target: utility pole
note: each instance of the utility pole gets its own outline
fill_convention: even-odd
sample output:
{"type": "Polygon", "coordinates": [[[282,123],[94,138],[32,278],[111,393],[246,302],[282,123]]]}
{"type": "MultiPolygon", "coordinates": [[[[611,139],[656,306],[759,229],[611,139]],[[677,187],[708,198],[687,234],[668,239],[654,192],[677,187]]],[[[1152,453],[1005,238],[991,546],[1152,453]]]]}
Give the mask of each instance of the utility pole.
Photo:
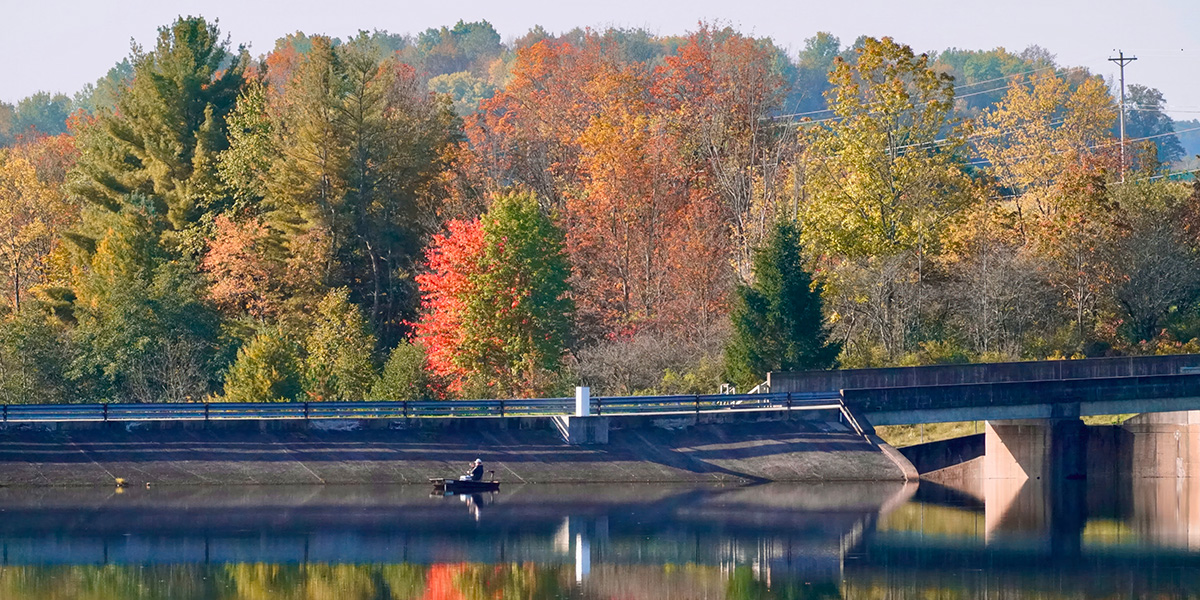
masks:
{"type": "Polygon", "coordinates": [[[1125,84],[1124,69],[1126,65],[1136,60],[1136,57],[1125,57],[1122,51],[1118,50],[1118,57],[1107,59],[1111,62],[1117,63],[1120,68],[1120,170],[1122,183],[1124,181],[1125,167],[1126,163],[1125,134],[1125,84]]]}

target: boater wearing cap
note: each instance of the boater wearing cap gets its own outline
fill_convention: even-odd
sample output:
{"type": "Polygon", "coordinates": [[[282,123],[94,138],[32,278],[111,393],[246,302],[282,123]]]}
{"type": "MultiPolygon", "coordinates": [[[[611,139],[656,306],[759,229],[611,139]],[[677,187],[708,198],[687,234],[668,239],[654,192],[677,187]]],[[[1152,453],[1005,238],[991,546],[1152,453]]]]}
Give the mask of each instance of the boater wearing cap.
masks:
{"type": "Polygon", "coordinates": [[[470,473],[470,477],[472,481],[481,481],[483,477],[484,470],[483,466],[483,462],[479,457],[474,462],[474,466],[470,473]]]}

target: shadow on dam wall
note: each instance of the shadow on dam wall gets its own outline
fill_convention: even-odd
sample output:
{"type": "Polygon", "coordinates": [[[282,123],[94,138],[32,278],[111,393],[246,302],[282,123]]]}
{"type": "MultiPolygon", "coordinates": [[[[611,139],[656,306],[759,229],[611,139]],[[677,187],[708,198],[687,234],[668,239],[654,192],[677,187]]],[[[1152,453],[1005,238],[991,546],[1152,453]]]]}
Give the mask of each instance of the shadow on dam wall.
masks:
{"type": "Polygon", "coordinates": [[[111,423],[8,426],[0,431],[0,486],[110,486],[117,477],[132,485],[335,484],[427,483],[427,478],[454,476],[479,456],[503,483],[644,482],[882,481],[906,479],[905,462],[841,422],[839,411],[814,410],[608,418],[607,444],[567,445],[549,417],[532,417],[314,422],[111,423]]]}

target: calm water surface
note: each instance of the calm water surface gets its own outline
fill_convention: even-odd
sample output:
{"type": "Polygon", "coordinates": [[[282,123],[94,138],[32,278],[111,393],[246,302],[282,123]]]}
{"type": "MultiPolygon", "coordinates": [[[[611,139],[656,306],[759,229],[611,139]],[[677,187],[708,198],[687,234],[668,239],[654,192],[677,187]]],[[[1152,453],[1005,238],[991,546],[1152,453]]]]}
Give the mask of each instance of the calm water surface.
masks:
{"type": "Polygon", "coordinates": [[[0,599],[256,599],[355,600],[364,599],[561,599],[1074,598],[1200,598],[1200,481],[1167,479],[1114,482],[1068,482],[1052,486],[996,481],[953,488],[927,484],[764,485],[743,487],[611,486],[505,486],[499,495],[432,497],[421,487],[224,488],[128,490],[0,490],[0,599]]]}

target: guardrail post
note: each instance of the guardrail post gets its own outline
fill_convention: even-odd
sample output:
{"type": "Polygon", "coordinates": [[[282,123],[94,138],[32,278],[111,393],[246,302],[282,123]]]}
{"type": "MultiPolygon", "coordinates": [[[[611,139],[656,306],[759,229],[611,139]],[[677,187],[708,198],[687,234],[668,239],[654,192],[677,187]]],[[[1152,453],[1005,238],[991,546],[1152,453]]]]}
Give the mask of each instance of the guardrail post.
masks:
{"type": "Polygon", "coordinates": [[[309,406],[309,402],[305,400],[304,405],[304,416],[305,420],[309,420],[310,416],[309,406]]]}
{"type": "Polygon", "coordinates": [[[500,399],[499,402],[500,416],[503,417],[505,416],[505,403],[504,399],[500,399]]]}
{"type": "Polygon", "coordinates": [[[206,424],[209,420],[209,412],[210,404],[206,402],[204,405],[204,417],[206,424]]]}
{"type": "Polygon", "coordinates": [[[786,402],[787,412],[791,413],[792,405],[792,393],[788,392],[786,396],[786,402]]]}
{"type": "Polygon", "coordinates": [[[105,403],[102,405],[103,409],[103,422],[107,422],[108,420],[108,403],[105,403]]]}
{"type": "Polygon", "coordinates": [[[408,407],[408,401],[403,399],[402,404],[402,410],[403,416],[406,420],[407,419],[409,418],[408,407]]]}
{"type": "Polygon", "coordinates": [[[700,411],[700,395],[695,395],[694,400],[695,411],[697,422],[698,422],[700,411]]]}

